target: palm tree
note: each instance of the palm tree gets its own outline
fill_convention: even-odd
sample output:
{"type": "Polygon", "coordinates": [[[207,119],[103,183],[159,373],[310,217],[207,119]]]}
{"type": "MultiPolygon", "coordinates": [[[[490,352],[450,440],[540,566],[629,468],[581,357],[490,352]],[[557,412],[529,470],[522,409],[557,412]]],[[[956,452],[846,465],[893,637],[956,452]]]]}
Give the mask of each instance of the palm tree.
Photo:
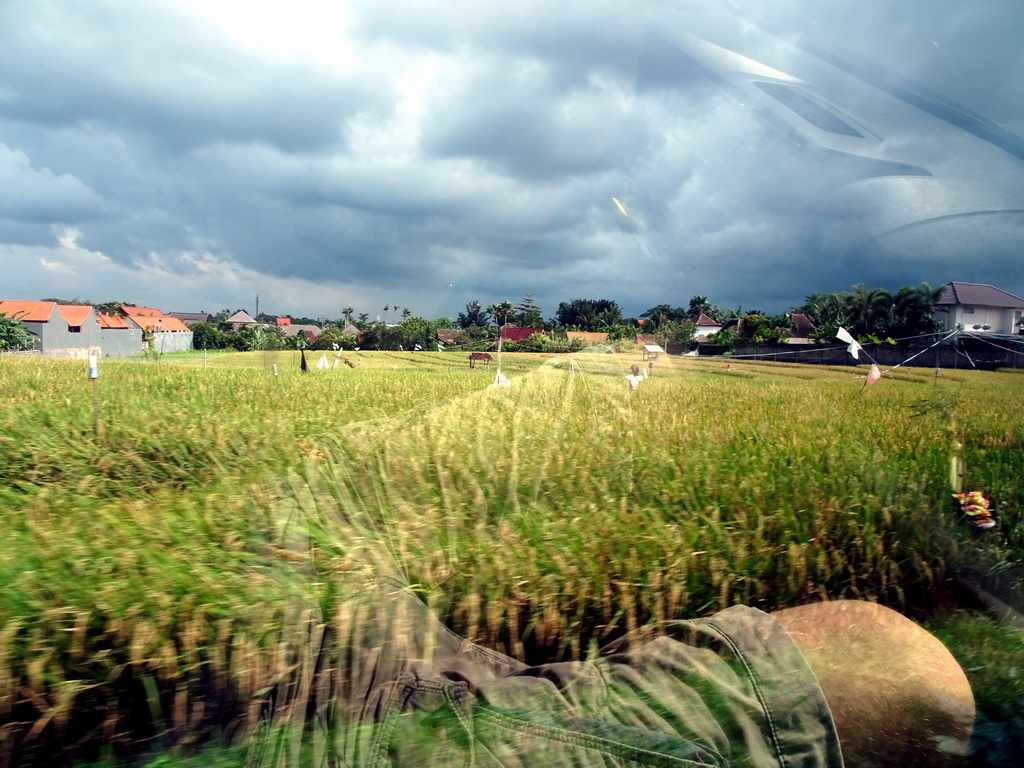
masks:
{"type": "Polygon", "coordinates": [[[935,333],[939,324],[934,318],[935,308],[944,291],[944,286],[933,290],[928,283],[923,282],[917,287],[903,287],[893,297],[892,325],[889,334],[898,338],[935,333]]]}
{"type": "Polygon", "coordinates": [[[498,302],[488,307],[487,310],[494,318],[496,324],[500,327],[510,322],[515,312],[515,310],[511,302],[507,301],[498,302]]]}
{"type": "Polygon", "coordinates": [[[869,335],[880,336],[887,335],[892,322],[893,314],[893,296],[887,291],[883,289],[867,288],[858,283],[849,298],[847,312],[851,326],[850,330],[855,335],[865,336],[869,335]]]}

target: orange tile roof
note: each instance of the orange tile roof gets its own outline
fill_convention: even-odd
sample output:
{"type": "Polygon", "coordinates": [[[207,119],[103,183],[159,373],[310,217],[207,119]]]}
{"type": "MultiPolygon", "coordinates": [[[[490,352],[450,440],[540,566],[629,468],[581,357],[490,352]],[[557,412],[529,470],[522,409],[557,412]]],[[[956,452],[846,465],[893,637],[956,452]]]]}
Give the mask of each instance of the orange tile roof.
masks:
{"type": "Polygon", "coordinates": [[[140,316],[133,316],[131,319],[142,328],[146,330],[154,329],[157,326],[156,330],[163,332],[168,331],[174,332],[183,331],[189,331],[188,327],[177,318],[167,317],[140,316]]]}
{"type": "Polygon", "coordinates": [[[101,328],[114,329],[129,329],[133,327],[123,318],[117,316],[103,315],[98,315],[97,320],[101,328]]]}
{"type": "Polygon", "coordinates": [[[83,326],[92,310],[92,306],[68,305],[58,305],[58,309],[65,322],[70,326],[83,326]]]}
{"type": "Polygon", "coordinates": [[[31,322],[45,322],[49,321],[56,306],[55,302],[29,301],[20,301],[2,300],[0,304],[0,310],[5,316],[31,322]]]}
{"type": "Polygon", "coordinates": [[[171,317],[164,317],[160,322],[161,330],[166,331],[172,331],[176,332],[183,331],[188,331],[190,330],[180,319],[171,317]]]}
{"type": "Polygon", "coordinates": [[[164,314],[161,310],[153,308],[128,306],[121,306],[120,310],[130,317],[134,318],[140,316],[159,318],[163,318],[164,314]]]}

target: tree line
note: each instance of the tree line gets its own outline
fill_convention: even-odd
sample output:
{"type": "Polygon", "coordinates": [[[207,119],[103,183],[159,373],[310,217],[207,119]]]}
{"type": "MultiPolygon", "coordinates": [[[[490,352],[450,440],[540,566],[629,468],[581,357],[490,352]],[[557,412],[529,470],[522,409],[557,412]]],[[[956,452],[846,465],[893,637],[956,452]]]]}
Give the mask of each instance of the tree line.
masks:
{"type": "MultiPolygon", "coordinates": [[[[762,343],[780,342],[794,333],[793,314],[802,314],[815,326],[810,338],[831,343],[839,327],[843,327],[862,342],[902,339],[933,333],[942,325],[936,317],[937,303],[944,290],[923,283],[891,291],[859,285],[846,292],[814,292],[789,313],[770,315],[741,307],[722,309],[703,295],[694,295],[685,307],[661,304],[648,308],[636,318],[626,317],[615,300],[579,298],[560,302],[549,320],[544,318],[543,311],[529,292],[516,303],[506,300],[484,307],[479,300],[469,301],[454,323],[448,318],[428,319],[414,316],[408,308],[388,304],[372,322],[368,313],[356,313],[352,307],[343,307],[340,319],[289,318],[296,324],[315,325],[322,330],[313,340],[302,333],[287,338],[276,324],[276,316],[261,313],[256,319],[262,327],[233,330],[226,320],[235,312],[225,309],[213,316],[213,321],[192,324],[194,346],[198,349],[342,349],[437,350],[439,330],[452,330],[451,344],[467,347],[484,346],[496,339],[501,327],[535,328],[548,333],[534,341],[517,343],[523,350],[548,351],[570,350],[565,331],[606,332],[610,342],[633,341],[640,334],[668,343],[691,344],[700,317],[728,327],[709,337],[709,342],[728,348],[739,342],[762,343]]],[[[0,349],[31,347],[31,337],[17,319],[0,315],[0,349]]],[[[116,308],[131,302],[88,302],[44,299],[51,302],[92,304],[100,312],[116,314],[116,308]]]]}

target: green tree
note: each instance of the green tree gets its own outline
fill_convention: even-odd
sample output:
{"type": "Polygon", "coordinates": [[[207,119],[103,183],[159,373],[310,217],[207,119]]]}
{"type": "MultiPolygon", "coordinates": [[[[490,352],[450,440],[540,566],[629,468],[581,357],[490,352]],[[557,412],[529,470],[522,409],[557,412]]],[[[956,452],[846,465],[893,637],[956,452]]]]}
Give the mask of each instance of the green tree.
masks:
{"type": "Polygon", "coordinates": [[[742,318],[742,334],[744,339],[752,343],[781,343],[792,334],[792,326],[790,321],[786,315],[778,315],[770,317],[757,313],[749,313],[742,318]]]}
{"type": "Polygon", "coordinates": [[[219,330],[212,323],[201,321],[192,324],[191,329],[193,333],[193,347],[196,349],[221,349],[227,346],[227,336],[219,330]]]}
{"type": "Polygon", "coordinates": [[[120,306],[127,306],[132,307],[137,306],[130,302],[118,301],[106,301],[108,302],[97,303],[92,305],[96,313],[111,316],[120,316],[120,306]]]}
{"type": "Polygon", "coordinates": [[[532,293],[526,293],[515,308],[516,312],[514,321],[519,327],[528,328],[537,328],[544,327],[544,322],[541,311],[541,307],[537,306],[532,293]]]}
{"type": "Polygon", "coordinates": [[[944,293],[944,287],[933,289],[927,282],[922,282],[918,287],[901,287],[893,297],[892,322],[887,335],[896,338],[904,338],[934,333],[939,329],[940,323],[935,317],[937,303],[944,293]]]}
{"type": "Polygon", "coordinates": [[[227,335],[227,345],[238,351],[252,351],[258,348],[256,338],[256,332],[253,328],[245,327],[234,333],[227,335]]]}
{"type": "Polygon", "coordinates": [[[893,296],[885,289],[870,288],[857,284],[849,298],[847,306],[848,330],[856,337],[870,337],[881,338],[887,335],[892,322],[893,296]]]}
{"type": "Polygon", "coordinates": [[[489,313],[481,307],[480,300],[474,300],[466,304],[466,313],[459,313],[457,324],[460,329],[465,330],[472,338],[477,338],[483,334],[488,326],[489,322],[489,313]]]}
{"type": "Polygon", "coordinates": [[[436,351],[436,325],[425,318],[417,317],[406,317],[398,327],[402,330],[404,341],[403,345],[406,350],[413,350],[417,345],[423,350],[436,351]]]}
{"type": "Polygon", "coordinates": [[[0,311],[0,350],[14,351],[31,349],[34,344],[34,334],[25,328],[21,320],[0,311]]]}
{"type": "Polygon", "coordinates": [[[516,314],[515,309],[510,301],[506,300],[501,302],[497,302],[489,306],[486,311],[493,317],[495,324],[501,327],[507,324],[515,321],[516,314]]]}
{"type": "Polygon", "coordinates": [[[575,299],[569,302],[561,302],[556,310],[555,319],[557,325],[568,330],[574,329],[587,332],[603,332],[620,324],[623,320],[620,309],[615,301],[604,299],[575,299]]]}
{"type": "Polygon", "coordinates": [[[723,347],[728,351],[734,350],[738,340],[734,332],[730,329],[723,329],[707,337],[708,343],[712,345],[723,347]]]}
{"type": "Polygon", "coordinates": [[[643,330],[645,334],[650,334],[659,331],[664,324],[669,323],[676,323],[691,319],[687,310],[679,307],[672,307],[667,304],[660,304],[646,310],[639,316],[644,319],[643,330]]]}
{"type": "Polygon", "coordinates": [[[697,327],[695,322],[687,318],[682,320],[671,320],[667,321],[660,326],[658,330],[658,335],[664,338],[668,342],[679,344],[688,345],[693,342],[695,332],[697,327]]]}
{"type": "Polygon", "coordinates": [[[707,296],[703,295],[695,295],[690,299],[687,314],[690,319],[696,321],[701,314],[707,314],[712,308],[707,296]]]}

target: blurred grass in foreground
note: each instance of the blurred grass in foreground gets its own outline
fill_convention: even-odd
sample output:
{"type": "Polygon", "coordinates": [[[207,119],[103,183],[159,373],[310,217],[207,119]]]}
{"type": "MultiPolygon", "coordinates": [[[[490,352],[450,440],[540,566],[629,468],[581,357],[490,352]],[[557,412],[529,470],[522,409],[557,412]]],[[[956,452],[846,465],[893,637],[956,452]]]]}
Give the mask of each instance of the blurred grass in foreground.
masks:
{"type": "Polygon", "coordinates": [[[7,544],[0,556],[0,723],[8,723],[0,755],[75,745],[81,755],[192,747],[214,736],[246,744],[271,706],[285,722],[305,723],[305,713],[322,706],[337,610],[367,574],[382,571],[403,575],[461,634],[529,661],[586,655],[589,646],[662,619],[700,615],[740,601],[769,609],[827,597],[862,597],[923,610],[955,568],[997,572],[1024,552],[1021,524],[1024,377],[992,373],[904,370],[866,390],[853,370],[663,357],[638,391],[628,392],[621,375],[639,356],[579,355],[570,358],[506,355],[502,365],[514,386],[492,390],[495,368],[469,370],[462,355],[345,353],[357,366],[300,374],[297,353],[239,353],[177,364],[102,361],[99,383],[100,433],[95,435],[88,382],[82,363],[5,359],[0,373],[0,499],[6,510],[7,544]],[[952,513],[949,488],[950,411],[964,428],[969,484],[994,495],[999,531],[973,540],[952,513]]]}

